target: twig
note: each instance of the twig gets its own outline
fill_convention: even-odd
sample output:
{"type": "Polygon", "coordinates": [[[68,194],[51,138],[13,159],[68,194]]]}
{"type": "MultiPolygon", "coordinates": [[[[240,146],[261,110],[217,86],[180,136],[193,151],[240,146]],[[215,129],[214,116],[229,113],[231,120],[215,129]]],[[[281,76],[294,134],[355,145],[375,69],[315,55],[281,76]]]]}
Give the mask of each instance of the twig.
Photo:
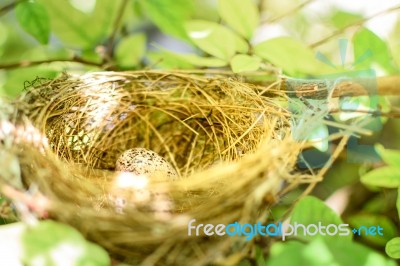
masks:
{"type": "Polygon", "coordinates": [[[399,6],[395,6],[385,10],[381,11],[370,16],[366,18],[359,20],[344,27],[335,31],[330,35],[316,42],[311,44],[310,47],[314,48],[321,45],[332,38],[338,36],[349,28],[357,26],[359,26],[372,19],[381,15],[389,13],[396,11],[400,9],[400,4],[399,6]]]}
{"type": "MultiPolygon", "coordinates": [[[[353,96],[357,96],[374,95],[374,92],[368,91],[368,88],[366,88],[355,80],[356,81],[350,81],[339,83],[336,87],[333,93],[333,97],[339,97],[348,95],[353,96]]],[[[377,89],[376,94],[381,96],[388,95],[400,95],[400,76],[388,76],[384,77],[380,77],[376,78],[377,85],[377,89]]]]}
{"type": "Polygon", "coordinates": [[[375,117],[382,116],[380,117],[398,118],[400,117],[400,112],[398,111],[382,112],[378,110],[366,110],[348,109],[342,109],[336,108],[338,109],[333,109],[329,112],[330,114],[337,113],[342,113],[344,112],[365,114],[369,114],[375,117]]]}
{"type": "Polygon", "coordinates": [[[11,2],[11,3],[4,6],[0,8],[0,16],[4,15],[8,12],[12,10],[14,7],[20,3],[27,1],[28,0],[21,0],[19,1],[11,2]]]}
{"type": "Polygon", "coordinates": [[[278,21],[294,13],[295,13],[304,7],[315,1],[316,0],[307,0],[294,8],[283,14],[278,16],[271,19],[265,19],[260,22],[262,23],[273,23],[278,21]]]}
{"type": "Polygon", "coordinates": [[[0,185],[0,192],[15,203],[21,215],[27,219],[31,219],[30,211],[36,214],[40,217],[47,217],[49,211],[51,207],[51,203],[49,199],[39,192],[37,187],[35,185],[30,191],[24,192],[18,190],[11,186],[7,185],[0,185]]]}
{"type": "Polygon", "coordinates": [[[128,0],[122,0],[122,2],[119,8],[115,21],[114,20],[113,30],[109,38],[107,48],[107,53],[106,53],[108,57],[107,59],[109,60],[111,59],[113,55],[113,51],[114,43],[116,35],[121,23],[124,12],[128,3],[128,0]]]}
{"type": "MultiPolygon", "coordinates": [[[[332,97],[335,98],[346,96],[366,96],[370,95],[372,96],[377,95],[384,96],[391,95],[395,95],[400,96],[400,76],[387,76],[383,77],[371,78],[360,79],[356,79],[348,81],[344,81],[337,84],[333,89],[332,97]],[[376,82],[376,91],[372,91],[364,86],[363,85],[363,80],[367,85],[369,82],[373,85],[374,82],[376,82]]],[[[318,81],[311,79],[308,84],[306,81],[300,82],[298,86],[295,83],[291,83],[292,90],[287,90],[286,86],[286,82],[290,82],[290,78],[284,78],[280,86],[280,90],[288,94],[293,93],[298,97],[302,96],[306,96],[312,98],[318,98],[322,94],[327,93],[328,88],[317,88],[316,84],[318,81]]]]}
{"type": "Polygon", "coordinates": [[[307,188],[303,191],[296,201],[297,202],[299,201],[306,196],[310,194],[317,184],[323,180],[323,178],[328,171],[344,149],[350,137],[351,136],[344,136],[341,140],[331,156],[315,177],[315,180],[309,184],[308,184],[307,188]]]}
{"type": "Polygon", "coordinates": [[[48,63],[61,62],[67,62],[78,63],[90,66],[93,66],[101,68],[104,66],[100,63],[99,63],[88,61],[77,56],[67,59],[50,59],[46,60],[30,61],[23,61],[14,63],[6,64],[0,64],[0,69],[13,69],[18,68],[29,67],[48,63]]]}

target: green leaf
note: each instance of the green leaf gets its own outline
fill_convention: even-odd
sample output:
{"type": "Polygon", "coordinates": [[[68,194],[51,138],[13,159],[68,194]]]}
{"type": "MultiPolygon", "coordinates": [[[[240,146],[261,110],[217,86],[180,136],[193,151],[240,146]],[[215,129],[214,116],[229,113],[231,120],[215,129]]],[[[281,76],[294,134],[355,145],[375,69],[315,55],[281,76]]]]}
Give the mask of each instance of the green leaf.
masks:
{"type": "Polygon", "coordinates": [[[371,198],[366,201],[363,206],[361,211],[363,212],[370,213],[379,214],[383,214],[388,211],[391,206],[389,198],[385,197],[382,197],[382,194],[378,194],[378,195],[371,198]]]}
{"type": "Polygon", "coordinates": [[[125,37],[118,43],[115,51],[115,55],[118,65],[123,68],[131,68],[138,65],[140,61],[144,55],[146,48],[146,36],[143,34],[137,34],[125,37]]]}
{"type": "Polygon", "coordinates": [[[186,65],[191,66],[193,69],[193,66],[202,67],[222,67],[227,65],[227,62],[223,60],[218,58],[208,57],[203,57],[193,54],[179,54],[168,50],[161,47],[158,48],[162,51],[157,58],[159,60],[166,60],[175,61],[175,63],[180,62],[183,64],[183,67],[179,67],[179,65],[175,66],[175,68],[185,68],[186,65]]]}
{"type": "Polygon", "coordinates": [[[256,252],[256,257],[257,265],[266,265],[265,259],[262,251],[261,247],[257,245],[255,248],[256,252]]]}
{"type": "Polygon", "coordinates": [[[212,22],[205,21],[199,20],[192,20],[185,23],[185,28],[188,33],[189,37],[193,42],[197,46],[204,51],[216,57],[224,60],[228,62],[235,53],[236,51],[241,52],[247,49],[247,44],[242,39],[229,29],[216,23],[212,22]]]}
{"type": "Polygon", "coordinates": [[[260,57],[277,66],[282,68],[285,73],[293,76],[301,74],[310,74],[314,75],[326,73],[331,70],[328,66],[317,60],[314,55],[313,51],[302,43],[290,37],[280,37],[268,40],[259,44],[254,47],[254,53],[260,57]]]}
{"type": "Polygon", "coordinates": [[[361,177],[360,180],[363,184],[370,186],[374,186],[388,188],[395,188],[400,187],[400,168],[399,168],[387,166],[379,168],[378,168],[371,171],[361,177]]]}
{"type": "Polygon", "coordinates": [[[397,73],[398,69],[395,66],[393,62],[393,58],[386,42],[384,41],[378,36],[367,28],[363,28],[355,34],[353,39],[354,53],[354,57],[359,60],[356,65],[358,69],[373,68],[373,63],[376,63],[382,68],[389,74],[397,73]]]}
{"type": "Polygon", "coordinates": [[[54,66],[50,66],[42,65],[38,66],[16,69],[12,70],[6,72],[4,80],[4,84],[0,84],[0,90],[3,90],[5,94],[11,97],[15,97],[19,95],[23,91],[24,87],[24,81],[30,82],[38,77],[45,78],[54,78],[63,70],[59,70],[54,66]]]}
{"type": "Polygon", "coordinates": [[[36,2],[32,1],[23,1],[18,4],[15,9],[15,14],[18,21],[21,26],[25,31],[31,35],[41,43],[43,44],[47,44],[49,39],[50,31],[50,23],[49,16],[44,6],[36,2]]]}
{"type": "Polygon", "coordinates": [[[90,49],[103,42],[106,37],[110,34],[113,29],[113,23],[117,14],[119,5],[117,1],[97,1],[93,11],[86,13],[72,5],[72,1],[36,0],[45,6],[49,14],[51,21],[51,30],[63,43],[69,47],[78,48],[83,50],[90,49]]]}
{"type": "Polygon", "coordinates": [[[386,244],[385,251],[389,256],[396,259],[400,259],[400,237],[397,237],[392,239],[386,244]]]}
{"type": "Polygon", "coordinates": [[[376,145],[375,148],[378,153],[385,163],[391,166],[400,168],[400,151],[396,150],[386,149],[381,145],[376,145]]]}
{"type": "Polygon", "coordinates": [[[250,40],[253,35],[254,31],[259,23],[259,13],[256,4],[251,0],[218,0],[218,10],[221,17],[230,27],[236,31],[246,39],[250,40]]]}
{"type": "Polygon", "coordinates": [[[78,260],[77,266],[86,266],[90,265],[97,266],[106,266],[110,265],[110,259],[108,253],[101,247],[95,244],[87,242],[86,245],[84,256],[83,255],[79,261],[78,260]]]}
{"type": "Polygon", "coordinates": [[[192,1],[182,0],[141,0],[140,4],[141,3],[144,9],[154,24],[158,27],[165,33],[174,37],[186,40],[189,39],[184,28],[184,22],[190,18],[194,10],[192,1]]]}
{"type": "Polygon", "coordinates": [[[332,15],[330,19],[331,19],[332,23],[336,28],[341,29],[351,24],[361,20],[363,17],[362,15],[341,10],[335,10],[332,15]]]}
{"type": "Polygon", "coordinates": [[[302,252],[304,248],[304,244],[300,242],[296,241],[290,241],[286,242],[275,242],[272,246],[270,252],[270,256],[268,260],[266,265],[270,266],[293,265],[293,266],[300,265],[308,265],[309,261],[305,261],[302,257],[302,252]],[[288,253],[291,256],[287,256],[288,253]]]}
{"type": "Polygon", "coordinates": [[[169,51],[148,51],[147,56],[150,60],[151,63],[154,67],[168,69],[193,69],[195,66],[189,63],[185,60],[181,58],[179,58],[176,54],[169,51]]]}
{"type": "Polygon", "coordinates": [[[243,54],[237,54],[232,58],[231,62],[231,66],[232,70],[234,73],[247,72],[255,71],[259,69],[261,62],[261,58],[260,58],[256,56],[251,56],[243,54]]]}
{"type": "Polygon", "coordinates": [[[400,217],[400,186],[397,191],[397,195],[396,206],[398,214],[399,219],[400,217]]]}
{"type": "Polygon", "coordinates": [[[25,230],[21,236],[23,248],[23,252],[22,261],[27,265],[33,265],[33,261],[42,261],[44,265],[57,265],[61,261],[68,261],[70,265],[82,266],[87,265],[105,266],[110,265],[111,262],[109,257],[105,250],[98,246],[87,242],[77,230],[67,225],[61,223],[57,223],[53,221],[48,220],[40,222],[36,225],[25,230]]]}
{"type": "Polygon", "coordinates": [[[314,239],[311,243],[305,244],[297,241],[277,242],[272,245],[270,255],[266,265],[271,266],[279,266],[283,265],[300,266],[306,265],[311,266],[327,265],[328,266],[341,266],[354,265],[373,266],[377,265],[384,266],[393,266],[397,264],[393,261],[388,259],[371,249],[357,243],[351,242],[331,241],[327,242],[322,239],[314,239]]]}
{"type": "MultiPolygon", "coordinates": [[[[305,225],[306,227],[311,224],[314,224],[318,226],[319,222],[323,227],[332,224],[338,226],[343,223],[343,222],[337,213],[336,213],[330,208],[326,206],[324,202],[312,196],[306,196],[297,203],[294,208],[291,216],[290,223],[292,225],[296,222],[305,225]]],[[[334,239],[338,241],[350,241],[352,238],[350,232],[346,235],[341,235],[337,234],[332,236],[327,234],[324,236],[317,234],[312,236],[310,235],[304,235],[302,228],[298,233],[297,237],[307,240],[324,237],[323,238],[328,240],[334,239]]]]}
{"type": "Polygon", "coordinates": [[[359,230],[360,236],[366,240],[370,243],[383,246],[392,238],[396,235],[397,231],[396,227],[391,220],[387,217],[382,215],[364,214],[359,214],[348,217],[348,221],[354,228],[359,230]],[[363,226],[369,228],[373,226],[376,227],[375,232],[369,232],[367,233],[365,228],[358,229],[363,226]],[[379,235],[377,230],[378,230],[377,226],[379,226],[383,229],[381,231],[383,235],[379,235]]]}
{"type": "Polygon", "coordinates": [[[226,61],[223,60],[218,58],[214,58],[202,57],[192,54],[176,54],[177,57],[195,66],[210,67],[222,67],[227,65],[226,61]]]}

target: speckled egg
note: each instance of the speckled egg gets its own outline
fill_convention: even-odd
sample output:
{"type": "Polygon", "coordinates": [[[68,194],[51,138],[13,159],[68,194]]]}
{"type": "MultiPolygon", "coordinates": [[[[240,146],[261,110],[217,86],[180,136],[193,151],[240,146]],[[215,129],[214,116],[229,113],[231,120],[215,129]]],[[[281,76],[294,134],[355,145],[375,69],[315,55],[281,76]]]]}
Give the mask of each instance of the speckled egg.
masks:
{"type": "Polygon", "coordinates": [[[155,178],[166,177],[170,180],[178,179],[178,174],[171,164],[162,157],[153,151],[143,148],[134,148],[126,151],[119,157],[116,163],[116,171],[131,172],[138,175],[145,175],[151,178],[155,178]]]}

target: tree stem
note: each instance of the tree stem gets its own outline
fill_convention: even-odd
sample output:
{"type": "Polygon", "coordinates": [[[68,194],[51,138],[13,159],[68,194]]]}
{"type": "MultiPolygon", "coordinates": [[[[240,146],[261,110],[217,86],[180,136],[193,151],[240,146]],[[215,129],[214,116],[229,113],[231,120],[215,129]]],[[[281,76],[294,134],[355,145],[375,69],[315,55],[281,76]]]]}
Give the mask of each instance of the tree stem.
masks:
{"type": "Polygon", "coordinates": [[[67,59],[51,59],[47,60],[29,61],[23,61],[14,63],[4,64],[0,64],[0,69],[14,69],[18,68],[29,67],[48,63],[61,62],[67,62],[78,63],[86,65],[91,66],[102,68],[102,64],[85,60],[77,56],[67,59]]]}

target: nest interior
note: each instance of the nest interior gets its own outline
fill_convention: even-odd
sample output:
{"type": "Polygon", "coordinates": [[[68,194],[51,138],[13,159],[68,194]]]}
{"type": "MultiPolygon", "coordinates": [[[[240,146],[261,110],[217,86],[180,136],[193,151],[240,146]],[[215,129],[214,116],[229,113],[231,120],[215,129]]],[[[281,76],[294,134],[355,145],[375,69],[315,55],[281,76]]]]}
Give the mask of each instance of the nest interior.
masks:
{"type": "Polygon", "coordinates": [[[91,73],[81,76],[64,75],[54,80],[36,80],[12,106],[14,110],[1,120],[13,125],[13,130],[3,131],[1,148],[9,150],[18,158],[25,187],[36,184],[51,203],[50,217],[72,225],[88,238],[104,247],[118,260],[137,265],[203,265],[207,263],[233,264],[248,252],[252,242],[239,237],[189,236],[187,225],[189,220],[196,219],[197,223],[229,224],[235,222],[253,223],[266,221],[269,208],[278,201],[283,183],[292,184],[312,181],[312,176],[297,174],[293,170],[302,145],[291,139],[287,112],[278,103],[279,94],[274,98],[261,95],[256,86],[230,77],[197,75],[177,72],[138,71],[134,72],[107,72],[91,73]],[[178,181],[162,180],[151,180],[122,188],[116,184],[122,174],[114,171],[117,157],[126,150],[134,147],[141,147],[153,150],[170,162],[176,169],[180,177],[178,181]],[[122,209],[116,204],[116,199],[125,201],[122,209]],[[7,136],[13,141],[4,141],[7,136]],[[43,144],[37,145],[38,139],[43,144]]]}

